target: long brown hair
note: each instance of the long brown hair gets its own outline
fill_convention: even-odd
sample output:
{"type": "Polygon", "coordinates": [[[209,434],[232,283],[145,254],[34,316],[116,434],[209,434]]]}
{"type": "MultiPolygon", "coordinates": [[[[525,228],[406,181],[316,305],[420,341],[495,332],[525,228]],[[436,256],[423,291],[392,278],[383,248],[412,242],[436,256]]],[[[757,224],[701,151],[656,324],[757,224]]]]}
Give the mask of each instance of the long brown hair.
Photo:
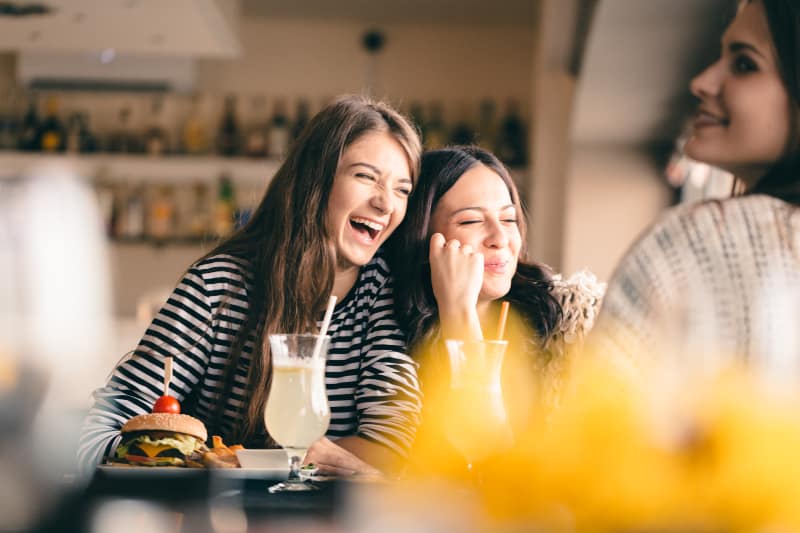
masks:
{"type": "Polygon", "coordinates": [[[763,5],[772,41],[775,49],[777,62],[781,78],[789,96],[792,108],[790,116],[790,137],[784,155],[749,192],[768,194],[800,206],[800,68],[797,63],[800,59],[800,4],[795,0],[741,0],[740,6],[758,1],[763,5]]]}
{"type": "Polygon", "coordinates": [[[442,149],[426,152],[422,159],[419,183],[409,204],[406,218],[389,242],[390,265],[395,275],[395,305],[400,319],[408,334],[412,351],[427,339],[438,321],[438,307],[432,290],[429,257],[429,242],[431,235],[431,219],[440,200],[469,169],[482,164],[496,173],[506,185],[516,211],[522,245],[519,261],[508,294],[503,298],[514,305],[537,333],[542,347],[552,333],[561,316],[560,305],[550,293],[552,285],[548,267],[526,259],[526,219],[517,188],[504,165],[491,153],[477,146],[451,146],[442,149]]]}
{"type": "Polygon", "coordinates": [[[325,224],[329,196],[340,159],[345,149],[363,135],[373,132],[387,132],[397,140],[406,153],[413,180],[417,178],[421,149],[419,137],[415,129],[405,117],[386,104],[358,96],[346,96],[338,99],[318,113],[310,122],[290,149],[286,159],[277,172],[248,223],[237,232],[206,255],[228,254],[246,259],[250,264],[253,281],[246,318],[233,343],[223,376],[223,386],[217,401],[211,427],[218,427],[223,415],[226,397],[230,395],[245,343],[252,337],[254,344],[245,396],[248,400],[245,415],[236,421],[233,438],[246,442],[264,427],[263,412],[271,380],[271,360],[267,338],[270,333],[303,333],[317,330],[316,322],[324,310],[333,287],[336,264],[336,250],[325,224]]]}

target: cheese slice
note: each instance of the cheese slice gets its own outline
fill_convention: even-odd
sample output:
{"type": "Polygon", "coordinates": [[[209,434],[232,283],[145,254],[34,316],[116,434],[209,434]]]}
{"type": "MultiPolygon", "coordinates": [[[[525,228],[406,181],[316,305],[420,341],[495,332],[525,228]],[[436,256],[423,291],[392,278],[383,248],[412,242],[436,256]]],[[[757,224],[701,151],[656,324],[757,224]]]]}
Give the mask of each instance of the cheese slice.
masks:
{"type": "Polygon", "coordinates": [[[157,456],[157,454],[163,451],[173,448],[173,446],[167,445],[156,445],[141,441],[136,443],[136,446],[146,453],[148,456],[153,458],[157,456]]]}

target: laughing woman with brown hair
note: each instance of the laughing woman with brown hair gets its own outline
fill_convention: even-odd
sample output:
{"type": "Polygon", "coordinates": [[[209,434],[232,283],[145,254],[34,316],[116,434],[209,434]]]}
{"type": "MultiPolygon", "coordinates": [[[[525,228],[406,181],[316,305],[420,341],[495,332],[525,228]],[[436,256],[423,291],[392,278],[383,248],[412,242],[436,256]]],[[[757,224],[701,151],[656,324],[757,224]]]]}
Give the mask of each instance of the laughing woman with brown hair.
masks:
{"type": "Polygon", "coordinates": [[[267,336],[272,333],[316,333],[330,295],[338,298],[328,333],[332,338],[325,372],[331,419],[327,435],[310,448],[307,458],[331,472],[367,472],[390,467],[407,452],[419,421],[420,397],[415,363],[406,355],[405,337],[394,318],[391,274],[379,248],[404,218],[408,198],[418,173],[420,142],[416,131],[404,117],[386,105],[358,97],[344,97],[321,111],[304,130],[275,176],[248,224],[190,267],[152,323],[131,357],[117,366],[106,386],[94,392],[95,403],[85,422],[80,453],[83,466],[94,467],[119,444],[119,428],[133,416],[147,412],[162,392],[164,358],[173,357],[175,364],[171,390],[187,412],[204,421],[210,433],[256,448],[272,445],[265,428],[263,415],[271,377],[271,363],[267,336]]]}

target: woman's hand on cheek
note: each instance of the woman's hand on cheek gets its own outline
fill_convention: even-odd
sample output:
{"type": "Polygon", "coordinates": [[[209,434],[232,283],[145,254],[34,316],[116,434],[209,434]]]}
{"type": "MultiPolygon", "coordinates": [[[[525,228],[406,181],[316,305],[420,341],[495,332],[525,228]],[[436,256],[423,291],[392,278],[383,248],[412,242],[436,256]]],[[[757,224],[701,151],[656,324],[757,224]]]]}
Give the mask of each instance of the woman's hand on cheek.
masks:
{"type": "Polygon", "coordinates": [[[459,313],[468,312],[475,309],[483,282],[484,261],[482,253],[473,251],[470,245],[463,245],[457,240],[446,241],[444,236],[440,233],[435,233],[430,239],[430,259],[432,288],[441,314],[446,314],[452,311],[459,313]]]}

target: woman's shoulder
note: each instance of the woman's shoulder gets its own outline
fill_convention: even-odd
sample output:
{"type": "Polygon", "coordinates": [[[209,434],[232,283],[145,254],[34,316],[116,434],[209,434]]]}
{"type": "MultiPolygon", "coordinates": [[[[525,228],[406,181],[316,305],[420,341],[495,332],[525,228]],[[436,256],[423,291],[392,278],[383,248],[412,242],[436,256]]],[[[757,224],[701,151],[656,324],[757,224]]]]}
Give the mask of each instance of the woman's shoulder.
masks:
{"type": "Polygon", "coordinates": [[[189,272],[192,272],[206,280],[250,281],[252,278],[252,267],[250,262],[244,258],[227,254],[219,254],[206,257],[196,262],[190,267],[189,272]]]}

